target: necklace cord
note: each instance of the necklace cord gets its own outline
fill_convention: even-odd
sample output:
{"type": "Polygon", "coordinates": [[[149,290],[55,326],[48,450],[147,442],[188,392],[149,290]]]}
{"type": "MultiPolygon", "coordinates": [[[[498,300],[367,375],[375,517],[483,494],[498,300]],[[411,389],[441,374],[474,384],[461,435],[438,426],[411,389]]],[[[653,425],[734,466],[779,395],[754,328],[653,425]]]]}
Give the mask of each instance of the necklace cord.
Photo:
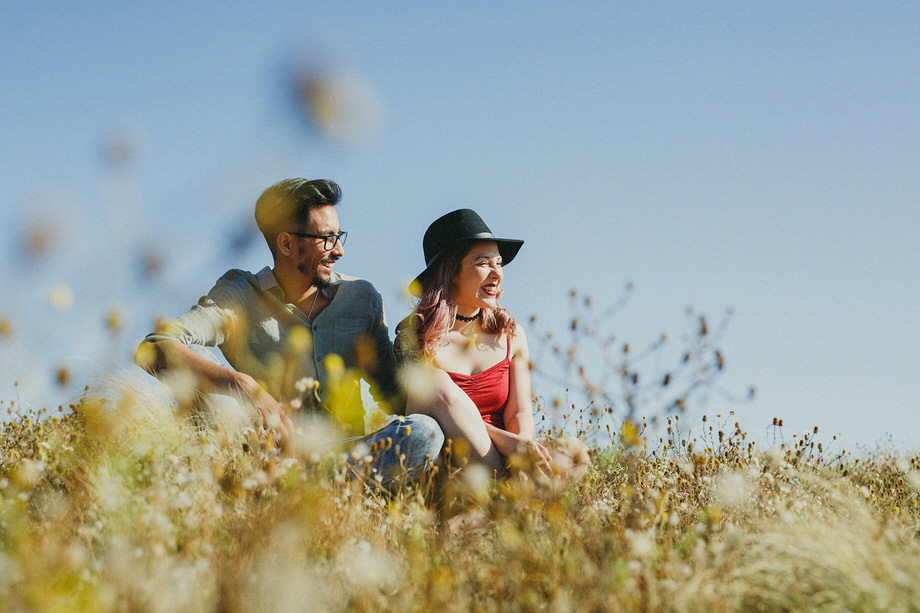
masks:
{"type": "Polygon", "coordinates": [[[458,314],[455,315],[455,319],[461,321],[467,322],[471,322],[481,318],[482,314],[482,309],[480,308],[475,315],[469,317],[458,314]]]}
{"type": "Polygon", "coordinates": [[[312,321],[311,317],[319,294],[321,290],[317,287],[311,307],[309,312],[307,315],[307,319],[308,319],[312,321]]]}

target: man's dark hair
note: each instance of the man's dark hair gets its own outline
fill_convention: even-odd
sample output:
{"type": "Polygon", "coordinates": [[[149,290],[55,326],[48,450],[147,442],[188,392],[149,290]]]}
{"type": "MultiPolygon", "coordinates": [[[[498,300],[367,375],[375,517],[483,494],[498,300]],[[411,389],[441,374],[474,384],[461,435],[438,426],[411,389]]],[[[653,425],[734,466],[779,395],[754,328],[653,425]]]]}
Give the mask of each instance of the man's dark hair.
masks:
{"type": "Polygon", "coordinates": [[[268,244],[273,256],[276,255],[276,239],[280,232],[301,230],[310,223],[310,212],[313,208],[336,205],[341,198],[341,189],[334,181],[322,179],[310,180],[299,178],[293,178],[280,181],[266,189],[258,199],[255,209],[255,219],[258,226],[268,244]]]}

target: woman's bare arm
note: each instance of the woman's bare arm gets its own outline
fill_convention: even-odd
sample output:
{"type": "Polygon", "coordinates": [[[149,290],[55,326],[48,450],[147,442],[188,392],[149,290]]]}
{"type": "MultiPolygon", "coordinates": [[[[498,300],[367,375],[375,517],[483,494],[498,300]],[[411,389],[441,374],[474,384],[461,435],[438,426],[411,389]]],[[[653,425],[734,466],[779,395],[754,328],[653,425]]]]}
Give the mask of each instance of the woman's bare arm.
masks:
{"type": "Polygon", "coordinates": [[[535,428],[533,415],[529,360],[529,354],[526,336],[521,326],[517,324],[514,337],[508,337],[511,344],[510,390],[509,397],[503,415],[505,428],[510,432],[532,439],[535,435],[535,428]]]}
{"type": "Polygon", "coordinates": [[[515,453],[527,452],[534,456],[539,464],[550,464],[552,457],[550,451],[535,440],[535,427],[533,415],[529,365],[529,355],[526,336],[521,326],[517,325],[514,336],[508,338],[511,345],[510,387],[509,396],[503,414],[505,430],[487,425],[487,429],[495,445],[503,455],[507,457],[515,453]]]}

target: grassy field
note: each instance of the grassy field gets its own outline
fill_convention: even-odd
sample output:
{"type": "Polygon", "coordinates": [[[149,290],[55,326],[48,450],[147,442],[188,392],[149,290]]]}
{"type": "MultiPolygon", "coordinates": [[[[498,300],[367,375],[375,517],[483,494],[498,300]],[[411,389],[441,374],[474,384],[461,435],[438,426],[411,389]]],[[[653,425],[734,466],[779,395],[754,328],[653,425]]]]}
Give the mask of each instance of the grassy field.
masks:
{"type": "Polygon", "coordinates": [[[785,437],[793,442],[762,452],[729,420],[714,418],[700,424],[691,438],[679,417],[667,418],[668,434],[651,441],[640,424],[627,423],[603,445],[596,445],[588,477],[566,489],[522,478],[498,484],[478,471],[441,469],[431,480],[392,497],[369,491],[340,468],[336,458],[320,454],[307,443],[281,452],[273,442],[230,427],[199,433],[170,406],[126,385],[103,398],[90,394],[78,405],[57,415],[21,414],[11,405],[0,452],[0,611],[330,611],[920,611],[920,456],[881,451],[868,457],[825,453],[816,433],[785,437]],[[464,501],[464,509],[445,510],[435,494],[464,501]]]}

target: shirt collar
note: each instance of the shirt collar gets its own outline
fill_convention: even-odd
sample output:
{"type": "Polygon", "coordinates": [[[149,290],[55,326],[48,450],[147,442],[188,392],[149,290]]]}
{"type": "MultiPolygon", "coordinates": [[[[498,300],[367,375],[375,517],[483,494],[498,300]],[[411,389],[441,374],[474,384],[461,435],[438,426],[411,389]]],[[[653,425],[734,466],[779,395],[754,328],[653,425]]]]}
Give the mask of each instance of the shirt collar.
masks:
{"type": "Polygon", "coordinates": [[[263,291],[269,291],[275,288],[281,289],[271,268],[267,266],[255,274],[259,287],[263,291]]]}
{"type": "MultiPolygon", "coordinates": [[[[261,290],[272,292],[279,296],[283,296],[283,290],[279,284],[273,270],[267,265],[255,275],[261,290]]],[[[328,298],[333,297],[343,280],[341,276],[337,271],[332,271],[330,278],[330,286],[324,289],[323,293],[328,298]]]]}

